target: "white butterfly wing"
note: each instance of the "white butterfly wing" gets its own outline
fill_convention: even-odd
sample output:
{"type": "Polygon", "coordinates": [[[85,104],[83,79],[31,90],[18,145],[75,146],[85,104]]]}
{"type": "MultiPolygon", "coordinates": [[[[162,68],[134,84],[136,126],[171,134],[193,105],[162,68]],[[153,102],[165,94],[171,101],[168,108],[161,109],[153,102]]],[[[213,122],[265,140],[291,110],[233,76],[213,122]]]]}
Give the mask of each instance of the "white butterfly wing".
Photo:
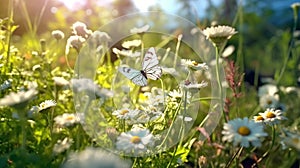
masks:
{"type": "Polygon", "coordinates": [[[149,48],[144,57],[142,64],[143,71],[144,71],[148,79],[149,78],[153,80],[156,80],[161,77],[162,73],[162,70],[160,66],[158,66],[159,62],[155,51],[154,47],[150,47],[152,48],[149,48]]]}
{"type": "Polygon", "coordinates": [[[126,77],[131,80],[131,81],[137,85],[142,86],[146,86],[147,84],[147,80],[145,76],[141,73],[141,71],[131,68],[127,67],[119,67],[118,70],[120,72],[126,77]]]}

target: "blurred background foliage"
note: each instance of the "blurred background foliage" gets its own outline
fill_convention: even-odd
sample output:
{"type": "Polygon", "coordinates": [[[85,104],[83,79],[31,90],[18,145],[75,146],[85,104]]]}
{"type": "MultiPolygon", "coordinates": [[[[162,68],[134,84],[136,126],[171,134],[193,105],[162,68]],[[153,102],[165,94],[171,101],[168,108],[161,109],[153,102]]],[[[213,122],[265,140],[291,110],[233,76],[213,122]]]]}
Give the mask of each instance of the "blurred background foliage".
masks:
{"type": "MultiPolygon", "coordinates": [[[[232,44],[236,46],[235,52],[231,58],[239,62],[242,69],[246,71],[246,77],[250,83],[254,83],[254,74],[273,77],[276,72],[281,66],[284,59],[284,53],[287,53],[287,49],[291,39],[291,32],[293,20],[293,12],[290,6],[296,0],[247,0],[243,1],[231,0],[184,0],[162,1],[156,4],[137,0],[96,0],[74,1],[73,7],[67,6],[72,1],[54,0],[1,0],[0,11],[0,18],[5,18],[12,16],[14,24],[18,26],[13,37],[13,41],[20,50],[24,51],[40,50],[39,42],[41,38],[50,39],[52,30],[59,29],[66,33],[67,38],[71,34],[70,27],[74,22],[79,21],[86,23],[90,29],[95,30],[111,21],[115,18],[132,13],[137,12],[141,9],[137,4],[145,3],[149,10],[159,10],[178,15],[190,20],[201,28],[209,26],[213,23],[231,25],[238,30],[239,35],[234,37],[228,45],[232,44]],[[170,5],[174,5],[173,9],[170,5]],[[13,8],[13,12],[9,11],[13,8]]],[[[289,62],[284,76],[282,82],[288,85],[296,85],[299,74],[299,59],[293,59],[293,62],[289,62]]],[[[180,33],[180,30],[175,30],[170,26],[170,32],[176,34],[180,33]]],[[[162,20],[159,24],[165,24],[162,20]]]]}

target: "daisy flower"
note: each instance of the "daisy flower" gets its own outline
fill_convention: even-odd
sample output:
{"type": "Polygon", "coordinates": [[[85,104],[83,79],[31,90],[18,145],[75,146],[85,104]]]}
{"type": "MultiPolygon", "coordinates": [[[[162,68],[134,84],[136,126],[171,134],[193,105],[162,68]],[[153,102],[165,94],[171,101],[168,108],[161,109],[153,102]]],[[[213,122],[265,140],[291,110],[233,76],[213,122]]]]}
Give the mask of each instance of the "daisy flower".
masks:
{"type": "Polygon", "coordinates": [[[113,96],[113,92],[107,89],[103,88],[100,89],[100,87],[94,83],[94,81],[90,79],[86,78],[81,78],[79,79],[71,79],[71,84],[75,92],[83,92],[87,93],[88,96],[91,97],[95,96],[100,97],[105,99],[113,96]]]}
{"type": "Polygon", "coordinates": [[[261,145],[261,138],[268,135],[263,130],[263,125],[262,125],[251,120],[245,117],[244,119],[239,118],[232,120],[227,123],[224,124],[222,133],[223,135],[222,140],[224,141],[233,142],[234,146],[240,145],[244,147],[248,147],[251,145],[250,144],[256,147],[262,146],[261,145]]]}
{"type": "Polygon", "coordinates": [[[268,108],[277,108],[279,104],[279,97],[276,93],[276,95],[269,95],[268,94],[261,96],[259,99],[259,103],[261,107],[265,109],[268,108]]]}
{"type": "Polygon", "coordinates": [[[11,106],[15,108],[24,108],[27,104],[38,92],[35,88],[31,88],[27,91],[23,90],[16,93],[15,92],[11,92],[7,95],[6,95],[1,99],[0,100],[0,106],[11,106]]]}
{"type": "Polygon", "coordinates": [[[208,70],[208,65],[207,67],[206,63],[199,63],[195,61],[193,61],[189,59],[181,59],[181,64],[186,67],[194,70],[208,70]]]}
{"type": "Polygon", "coordinates": [[[125,49],[121,50],[117,49],[118,48],[113,48],[113,52],[118,55],[121,55],[127,57],[137,57],[141,56],[141,52],[136,51],[134,52],[130,50],[123,50],[125,49]]]}
{"type": "Polygon", "coordinates": [[[263,122],[267,124],[274,125],[281,121],[281,120],[285,120],[287,118],[283,116],[282,115],[282,111],[280,110],[276,110],[272,108],[270,110],[269,108],[263,113],[259,113],[260,116],[263,117],[263,122]]]}
{"type": "Polygon", "coordinates": [[[56,106],[56,102],[53,100],[47,100],[45,101],[41,103],[40,103],[39,107],[39,111],[41,111],[49,108],[54,107],[56,106]]]}
{"type": "Polygon", "coordinates": [[[52,79],[57,86],[64,86],[69,85],[69,80],[68,82],[65,78],[61,77],[52,77],[52,79]]]}
{"type": "Polygon", "coordinates": [[[89,147],[84,150],[77,153],[72,153],[72,154],[68,156],[68,158],[62,167],[65,168],[131,168],[131,162],[122,158],[122,159],[117,156],[102,149],[91,147],[89,147]]]}
{"type": "Polygon", "coordinates": [[[188,80],[181,82],[180,87],[185,90],[190,90],[197,91],[201,89],[202,88],[206,87],[208,84],[208,83],[203,81],[200,83],[193,83],[188,80]]]}
{"type": "Polygon", "coordinates": [[[132,47],[136,47],[140,46],[142,41],[140,40],[133,40],[129,41],[125,41],[122,43],[122,47],[126,48],[127,49],[131,48],[132,47]]]}
{"type": "Polygon", "coordinates": [[[154,137],[150,132],[148,129],[141,129],[135,128],[137,129],[132,129],[132,130],[128,132],[124,132],[120,134],[121,135],[117,138],[116,147],[117,149],[123,151],[128,154],[132,154],[136,155],[141,154],[147,151],[148,151],[148,147],[152,147],[154,143],[154,137]]]}
{"type": "Polygon", "coordinates": [[[68,138],[64,138],[63,140],[58,140],[56,144],[54,145],[53,149],[53,153],[58,154],[63,152],[69,149],[73,142],[73,140],[68,138]]]}
{"type": "Polygon", "coordinates": [[[203,34],[207,37],[206,38],[211,40],[216,46],[220,46],[229,39],[235,34],[238,32],[236,31],[235,30],[235,29],[229,26],[222,25],[217,26],[209,27],[203,30],[203,34]]]}
{"type": "Polygon", "coordinates": [[[260,86],[258,89],[258,96],[260,97],[266,95],[271,95],[271,96],[275,95],[278,91],[278,89],[276,85],[270,84],[265,84],[267,85],[260,86]]]}
{"type": "Polygon", "coordinates": [[[135,34],[142,34],[146,32],[150,29],[150,26],[148,25],[143,26],[138,28],[135,27],[130,30],[130,33],[135,34]]]}
{"type": "Polygon", "coordinates": [[[286,131],[286,135],[287,136],[283,137],[282,141],[284,144],[285,145],[290,146],[288,147],[292,147],[299,151],[300,151],[300,135],[295,133],[287,132],[286,131]]]}
{"type": "Polygon", "coordinates": [[[138,115],[139,111],[140,110],[133,110],[126,108],[123,109],[114,111],[112,114],[113,115],[117,117],[119,119],[126,119],[133,118],[138,115]]]}
{"type": "Polygon", "coordinates": [[[65,113],[62,115],[56,116],[54,119],[56,125],[60,126],[61,127],[66,127],[71,126],[77,123],[79,123],[81,118],[76,114],[72,113],[65,113]]]}

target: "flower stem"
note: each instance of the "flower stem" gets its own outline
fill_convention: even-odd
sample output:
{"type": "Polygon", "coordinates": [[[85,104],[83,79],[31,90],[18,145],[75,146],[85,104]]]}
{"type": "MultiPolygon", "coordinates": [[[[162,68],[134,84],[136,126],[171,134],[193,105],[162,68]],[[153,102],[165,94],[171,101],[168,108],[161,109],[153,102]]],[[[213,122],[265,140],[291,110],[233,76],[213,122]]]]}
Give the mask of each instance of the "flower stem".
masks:
{"type": "Polygon", "coordinates": [[[219,71],[220,68],[219,67],[220,62],[219,61],[219,56],[220,56],[218,51],[218,47],[216,46],[215,45],[216,59],[216,74],[217,80],[219,91],[220,100],[221,110],[224,116],[225,122],[227,122],[226,114],[223,109],[224,100],[223,99],[223,90],[220,76],[219,71]]]}
{"type": "Polygon", "coordinates": [[[228,168],[231,164],[235,158],[239,158],[236,156],[240,156],[241,153],[243,149],[243,147],[240,147],[238,151],[237,151],[226,165],[225,168],[228,168]]]}

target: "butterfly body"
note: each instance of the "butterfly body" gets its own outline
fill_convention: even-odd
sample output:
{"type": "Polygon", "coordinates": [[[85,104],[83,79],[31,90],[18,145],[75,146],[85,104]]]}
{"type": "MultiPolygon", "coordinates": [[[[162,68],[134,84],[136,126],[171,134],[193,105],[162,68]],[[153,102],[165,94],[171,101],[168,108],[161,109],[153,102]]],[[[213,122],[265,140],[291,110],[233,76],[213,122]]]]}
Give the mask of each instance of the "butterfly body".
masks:
{"type": "Polygon", "coordinates": [[[138,70],[128,67],[119,67],[118,69],[120,72],[134,83],[137,85],[144,86],[148,85],[147,84],[147,80],[148,78],[154,80],[156,80],[160,78],[162,74],[162,70],[160,66],[158,65],[159,63],[157,56],[153,47],[151,47],[146,53],[142,63],[142,70],[138,70]]]}

